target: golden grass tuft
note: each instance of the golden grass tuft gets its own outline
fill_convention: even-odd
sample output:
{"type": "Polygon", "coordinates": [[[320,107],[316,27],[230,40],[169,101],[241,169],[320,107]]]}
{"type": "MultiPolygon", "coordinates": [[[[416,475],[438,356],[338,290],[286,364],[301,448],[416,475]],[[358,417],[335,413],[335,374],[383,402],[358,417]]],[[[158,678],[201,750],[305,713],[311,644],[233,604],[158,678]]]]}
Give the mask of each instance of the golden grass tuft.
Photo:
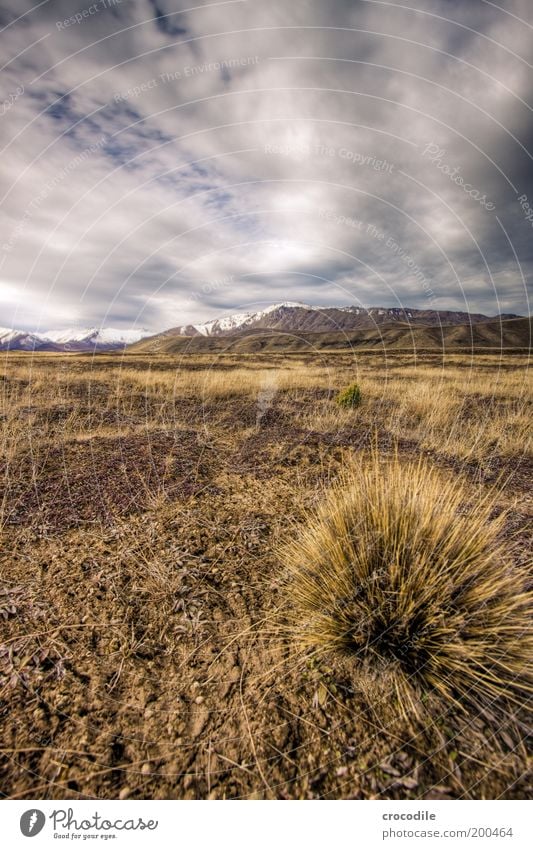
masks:
{"type": "Polygon", "coordinates": [[[299,529],[282,554],[288,570],[290,634],[305,648],[349,658],[356,685],[364,690],[380,680],[403,713],[419,707],[429,695],[442,697],[448,702],[479,709],[490,704],[524,705],[531,692],[531,600],[525,567],[514,565],[500,537],[506,516],[493,517],[494,494],[473,503],[462,480],[445,478],[424,461],[402,464],[398,459],[382,464],[376,452],[371,460],[346,473],[344,481],[332,490],[305,527],[299,529]]]}

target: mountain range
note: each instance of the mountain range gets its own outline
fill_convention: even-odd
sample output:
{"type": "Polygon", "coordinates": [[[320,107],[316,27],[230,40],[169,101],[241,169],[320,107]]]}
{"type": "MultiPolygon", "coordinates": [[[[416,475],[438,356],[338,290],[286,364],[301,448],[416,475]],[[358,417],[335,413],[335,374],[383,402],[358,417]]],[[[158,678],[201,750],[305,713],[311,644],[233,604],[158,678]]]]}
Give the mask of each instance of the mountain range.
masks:
{"type": "Polygon", "coordinates": [[[261,310],[241,312],[197,324],[179,325],[156,335],[146,330],[118,330],[111,328],[98,328],[52,331],[37,333],[0,328],[0,350],[67,352],[96,352],[128,349],[134,352],[169,353],[188,350],[238,350],[291,349],[313,345],[320,347],[342,347],[360,344],[402,346],[413,347],[416,335],[422,344],[441,348],[445,338],[458,345],[470,346],[478,342],[483,347],[530,347],[530,321],[513,314],[502,314],[491,318],[483,314],[425,309],[346,306],[342,307],[321,307],[288,301],[269,306],[261,310]]]}
{"type": "MultiPolygon", "coordinates": [[[[239,333],[261,330],[278,330],[284,332],[329,332],[371,328],[392,324],[431,326],[456,325],[460,324],[486,322],[490,319],[486,315],[465,312],[449,311],[423,310],[408,308],[386,308],[378,307],[364,308],[357,306],[335,307],[319,307],[297,302],[285,302],[272,305],[260,311],[238,313],[203,323],[178,326],[166,332],[175,335],[192,337],[197,336],[229,336],[239,333]]],[[[499,318],[517,318],[518,316],[508,314],[499,318]]]]}
{"type": "Polygon", "coordinates": [[[150,334],[148,330],[119,330],[111,328],[98,328],[51,331],[40,333],[0,328],[0,351],[10,350],[15,351],[68,352],[84,352],[120,350],[150,334]]]}
{"type": "Polygon", "coordinates": [[[203,323],[178,326],[140,341],[129,348],[132,353],[230,353],[243,354],[261,351],[286,352],[329,350],[346,348],[431,350],[454,349],[529,349],[531,342],[531,320],[512,314],[503,314],[491,318],[482,314],[454,311],[423,310],[411,308],[393,308],[348,306],[344,307],[318,307],[291,301],[272,305],[260,311],[238,313],[203,323]]]}

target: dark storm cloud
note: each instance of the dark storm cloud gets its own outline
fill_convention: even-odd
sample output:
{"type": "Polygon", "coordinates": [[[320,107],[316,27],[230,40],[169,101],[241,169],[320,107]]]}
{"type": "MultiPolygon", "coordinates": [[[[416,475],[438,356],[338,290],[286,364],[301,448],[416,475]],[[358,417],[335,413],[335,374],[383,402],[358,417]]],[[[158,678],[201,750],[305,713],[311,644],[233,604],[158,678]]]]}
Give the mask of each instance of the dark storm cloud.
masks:
{"type": "Polygon", "coordinates": [[[174,22],[175,13],[172,6],[168,7],[168,11],[162,11],[162,4],[160,5],[154,0],[149,0],[150,6],[153,8],[154,20],[158,29],[165,34],[170,35],[181,35],[186,34],[187,30],[174,22]]]}
{"type": "Polygon", "coordinates": [[[75,9],[65,0],[35,6],[7,0],[0,10],[3,69],[0,161],[2,233],[0,248],[0,324],[42,328],[78,323],[139,324],[157,329],[288,298],[314,303],[453,308],[487,312],[528,312],[533,262],[533,186],[531,81],[533,11],[528,0],[513,0],[501,8],[483,1],[421,0],[418,9],[380,0],[287,3],[238,0],[191,5],[175,0],[95,0],[75,9]]]}

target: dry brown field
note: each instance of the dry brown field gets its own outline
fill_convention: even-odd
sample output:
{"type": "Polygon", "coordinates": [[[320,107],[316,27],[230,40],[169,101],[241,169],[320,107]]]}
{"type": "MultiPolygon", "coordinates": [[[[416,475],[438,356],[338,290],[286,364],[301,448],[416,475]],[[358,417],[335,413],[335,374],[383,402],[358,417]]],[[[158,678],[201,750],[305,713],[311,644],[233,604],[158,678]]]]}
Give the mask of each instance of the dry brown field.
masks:
{"type": "MultiPolygon", "coordinates": [[[[0,374],[2,392],[0,662],[0,712],[3,728],[1,790],[9,798],[191,798],[372,799],[523,798],[528,794],[527,683],[513,690],[527,646],[520,619],[508,619],[517,639],[501,687],[493,672],[475,685],[474,700],[464,699],[451,669],[447,686],[416,684],[405,698],[392,699],[387,670],[404,662],[400,651],[388,664],[366,659],[364,687],[357,653],[314,649],[294,625],[301,595],[293,594],[286,550],[297,559],[302,529],[316,520],[316,510],[347,474],[357,488],[357,470],[373,467],[385,489],[389,479],[409,497],[409,478],[398,471],[422,460],[430,478],[461,487],[456,510],[466,540],[471,516],[472,534],[481,532],[475,506],[490,500],[484,521],[500,523],[487,534],[488,546],[504,559],[501,598],[514,580],[521,594],[531,546],[532,403],[527,355],[333,352],[312,354],[187,355],[3,355],[0,374]],[[356,380],[363,396],[358,408],[339,408],[335,395],[356,380]]],[[[500,590],[496,572],[487,593],[500,590]]],[[[431,490],[438,513],[439,485],[431,490]]]]}

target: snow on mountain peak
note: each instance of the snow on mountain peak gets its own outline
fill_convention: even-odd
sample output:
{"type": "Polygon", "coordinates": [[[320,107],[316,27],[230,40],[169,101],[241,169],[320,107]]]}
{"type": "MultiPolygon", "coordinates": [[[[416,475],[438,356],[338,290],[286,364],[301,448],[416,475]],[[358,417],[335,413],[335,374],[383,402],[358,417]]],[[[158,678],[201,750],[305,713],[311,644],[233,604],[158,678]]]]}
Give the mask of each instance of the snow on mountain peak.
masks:
{"type": "Polygon", "coordinates": [[[42,338],[61,344],[65,344],[77,342],[85,342],[104,345],[111,344],[131,344],[150,334],[150,331],[140,329],[128,330],[123,330],[112,328],[102,328],[95,327],[91,328],[81,328],[62,330],[52,330],[42,334],[42,338]]]}
{"type": "Polygon", "coordinates": [[[46,331],[48,332],[30,332],[23,330],[0,328],[0,350],[26,350],[30,351],[47,350],[86,351],[97,349],[107,349],[120,348],[138,341],[147,336],[151,335],[151,331],[143,329],[130,329],[124,330],[112,328],[80,328],[46,331]]]}
{"type": "Polygon", "coordinates": [[[257,322],[268,315],[282,308],[299,308],[307,310],[317,310],[318,308],[299,302],[287,301],[270,305],[262,310],[241,312],[225,316],[202,323],[191,325],[198,334],[205,336],[216,335],[221,332],[236,330],[249,324],[257,322]]]}
{"type": "Polygon", "coordinates": [[[301,302],[286,301],[281,303],[273,304],[257,314],[268,314],[282,308],[299,308],[309,310],[314,310],[318,308],[301,302]]]}

